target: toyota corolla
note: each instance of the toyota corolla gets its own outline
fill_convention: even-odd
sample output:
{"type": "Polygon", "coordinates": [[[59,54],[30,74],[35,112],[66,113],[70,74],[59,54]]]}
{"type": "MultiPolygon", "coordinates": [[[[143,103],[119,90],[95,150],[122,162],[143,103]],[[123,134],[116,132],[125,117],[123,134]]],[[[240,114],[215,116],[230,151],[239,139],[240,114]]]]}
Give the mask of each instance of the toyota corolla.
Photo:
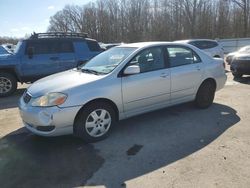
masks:
{"type": "Polygon", "coordinates": [[[124,44],[106,51],[95,57],[82,66],[75,69],[49,76],[38,81],[31,85],[23,95],[20,100],[19,109],[24,125],[32,132],[38,135],[45,136],[55,136],[69,134],[73,134],[83,139],[87,142],[94,142],[107,137],[112,129],[118,121],[126,118],[158,109],[190,101],[194,101],[195,105],[200,108],[208,108],[213,102],[215,92],[222,88],[227,80],[223,66],[223,60],[212,58],[197,48],[192,45],[167,42],[147,42],[145,43],[124,44]]]}

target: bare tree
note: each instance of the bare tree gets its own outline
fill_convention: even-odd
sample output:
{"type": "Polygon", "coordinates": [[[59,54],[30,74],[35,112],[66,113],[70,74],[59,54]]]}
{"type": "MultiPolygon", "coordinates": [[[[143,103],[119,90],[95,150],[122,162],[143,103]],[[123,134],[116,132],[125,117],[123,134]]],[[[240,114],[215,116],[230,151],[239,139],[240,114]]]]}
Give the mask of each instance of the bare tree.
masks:
{"type": "Polygon", "coordinates": [[[50,18],[50,25],[47,31],[78,32],[86,32],[92,37],[103,42],[128,42],[160,40],[176,40],[188,38],[213,38],[236,37],[245,37],[250,36],[248,33],[249,21],[249,0],[213,0],[211,1],[203,0],[118,0],[97,0],[84,6],[72,5],[65,6],[63,10],[59,11],[50,18]]]}
{"type": "Polygon", "coordinates": [[[249,10],[250,0],[231,0],[232,2],[236,4],[243,10],[244,26],[244,31],[243,33],[244,37],[247,37],[248,30],[249,16],[249,10]]]}

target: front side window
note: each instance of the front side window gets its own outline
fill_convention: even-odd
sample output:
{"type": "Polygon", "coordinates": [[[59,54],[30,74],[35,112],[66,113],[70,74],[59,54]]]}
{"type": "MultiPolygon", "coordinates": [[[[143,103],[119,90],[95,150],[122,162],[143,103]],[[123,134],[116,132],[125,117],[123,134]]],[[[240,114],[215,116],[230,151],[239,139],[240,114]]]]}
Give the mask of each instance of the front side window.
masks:
{"type": "Polygon", "coordinates": [[[175,67],[185,65],[194,64],[192,63],[197,63],[201,62],[201,60],[199,56],[192,50],[188,48],[180,47],[169,47],[167,48],[169,56],[169,61],[170,67],[175,67]]]}
{"type": "Polygon", "coordinates": [[[142,73],[157,70],[165,68],[164,56],[163,51],[161,47],[154,47],[152,48],[151,48],[144,50],[134,57],[130,63],[130,65],[138,65],[140,68],[140,72],[142,73]]]}
{"type": "Polygon", "coordinates": [[[102,53],[96,56],[89,61],[84,65],[82,67],[82,71],[90,71],[102,74],[107,74],[111,72],[113,70],[124,60],[138,48],[128,47],[114,47],[109,50],[102,53]]]}

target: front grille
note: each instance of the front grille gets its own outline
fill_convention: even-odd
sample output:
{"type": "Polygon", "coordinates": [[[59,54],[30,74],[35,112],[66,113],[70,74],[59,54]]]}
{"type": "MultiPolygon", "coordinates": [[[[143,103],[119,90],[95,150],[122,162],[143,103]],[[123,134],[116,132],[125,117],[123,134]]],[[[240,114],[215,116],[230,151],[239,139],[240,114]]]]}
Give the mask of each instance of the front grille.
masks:
{"type": "Polygon", "coordinates": [[[30,102],[29,101],[31,100],[31,95],[27,92],[26,91],[23,97],[23,100],[26,104],[30,102]]]}

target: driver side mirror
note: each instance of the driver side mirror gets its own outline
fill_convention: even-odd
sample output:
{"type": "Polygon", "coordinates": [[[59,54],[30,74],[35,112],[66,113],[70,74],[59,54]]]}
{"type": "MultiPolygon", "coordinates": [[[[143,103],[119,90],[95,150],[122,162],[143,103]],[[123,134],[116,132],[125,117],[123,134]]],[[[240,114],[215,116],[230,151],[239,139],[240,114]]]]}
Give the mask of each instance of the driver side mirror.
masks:
{"type": "Polygon", "coordinates": [[[137,65],[131,65],[127,67],[126,68],[124,71],[124,75],[132,75],[140,73],[140,67],[137,65]]]}
{"type": "Polygon", "coordinates": [[[34,48],[33,47],[29,47],[27,50],[28,57],[31,59],[33,58],[34,50],[34,48]]]}

